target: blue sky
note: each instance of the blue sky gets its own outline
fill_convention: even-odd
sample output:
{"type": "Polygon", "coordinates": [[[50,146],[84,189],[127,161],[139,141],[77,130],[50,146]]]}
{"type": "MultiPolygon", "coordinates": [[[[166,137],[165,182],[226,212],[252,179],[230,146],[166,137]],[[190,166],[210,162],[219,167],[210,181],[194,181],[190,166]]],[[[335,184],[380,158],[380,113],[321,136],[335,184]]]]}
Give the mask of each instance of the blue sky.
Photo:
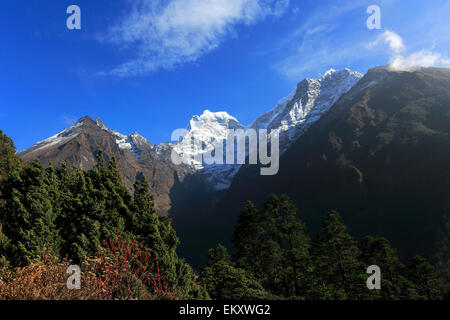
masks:
{"type": "Polygon", "coordinates": [[[111,128],[126,134],[137,131],[154,143],[168,141],[173,130],[185,127],[192,116],[206,110],[228,112],[244,124],[248,124],[258,115],[271,109],[305,77],[316,77],[330,68],[338,69],[346,67],[365,73],[369,68],[390,63],[397,66],[426,65],[450,67],[450,2],[446,0],[421,1],[389,0],[384,1],[256,0],[46,0],[3,0],[0,13],[0,33],[2,41],[0,56],[0,129],[13,138],[19,151],[66,128],[82,116],[99,117],[111,128]],[[66,26],[66,8],[73,3],[81,8],[81,30],[68,30],[66,26]],[[369,30],[366,25],[368,6],[374,4],[381,8],[381,30],[369,30]]]}

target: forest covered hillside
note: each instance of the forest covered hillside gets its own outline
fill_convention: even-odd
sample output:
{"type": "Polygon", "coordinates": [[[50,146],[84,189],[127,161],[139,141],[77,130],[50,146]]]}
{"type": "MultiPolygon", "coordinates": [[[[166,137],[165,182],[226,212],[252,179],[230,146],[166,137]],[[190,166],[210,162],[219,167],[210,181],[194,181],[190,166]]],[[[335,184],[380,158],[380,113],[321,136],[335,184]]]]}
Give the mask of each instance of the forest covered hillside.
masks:
{"type": "Polygon", "coordinates": [[[408,259],[418,254],[431,258],[440,248],[440,234],[445,224],[445,216],[449,213],[450,167],[450,69],[420,68],[411,72],[391,70],[387,67],[378,67],[371,70],[300,138],[280,157],[280,170],[276,176],[260,176],[258,166],[245,166],[239,171],[230,188],[208,215],[201,215],[191,220],[196,221],[188,231],[178,230],[181,235],[200,230],[208,230],[208,241],[230,245],[232,229],[238,218],[240,204],[250,199],[260,208],[271,193],[286,194],[293,199],[299,210],[299,217],[308,225],[308,233],[312,235],[320,229],[322,221],[330,210],[338,210],[350,231],[358,240],[369,234],[388,238],[399,251],[401,257],[408,259]]]}
{"type": "MultiPolygon", "coordinates": [[[[261,211],[250,202],[244,204],[234,230],[233,247],[230,253],[222,245],[208,251],[206,264],[195,272],[176,252],[179,240],[167,217],[160,217],[156,214],[153,197],[145,177],[135,182],[133,195],[123,184],[116,159],[105,162],[102,151],[97,152],[97,161],[92,169],[84,171],[76,168],[68,169],[63,161],[57,170],[51,165],[45,169],[39,161],[23,163],[16,157],[13,141],[0,131],[0,299],[123,299],[166,300],[181,299],[256,300],[275,299],[366,300],[417,299],[438,300],[447,296],[449,256],[441,255],[437,269],[422,257],[416,256],[405,264],[401,262],[388,240],[369,236],[358,242],[348,233],[339,213],[331,210],[324,220],[320,231],[311,239],[305,232],[306,225],[299,218],[295,204],[286,196],[271,195],[266,201],[261,211]],[[66,285],[67,267],[72,264],[81,265],[83,280],[79,290],[71,290],[66,285]],[[376,264],[383,272],[381,290],[369,290],[367,283],[367,267],[376,264]]],[[[449,235],[448,229],[445,239],[448,245],[449,235]]]]}

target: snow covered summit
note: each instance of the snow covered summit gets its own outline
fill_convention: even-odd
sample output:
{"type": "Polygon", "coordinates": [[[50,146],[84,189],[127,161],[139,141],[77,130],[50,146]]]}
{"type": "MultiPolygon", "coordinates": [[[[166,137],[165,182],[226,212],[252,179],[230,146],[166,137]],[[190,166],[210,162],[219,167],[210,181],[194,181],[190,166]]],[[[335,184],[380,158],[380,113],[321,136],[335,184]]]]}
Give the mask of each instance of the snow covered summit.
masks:
{"type": "Polygon", "coordinates": [[[190,165],[194,166],[197,170],[204,168],[204,164],[194,158],[212,149],[215,142],[226,139],[228,129],[241,129],[245,128],[237,119],[225,112],[213,112],[206,110],[199,116],[197,115],[192,117],[186,129],[188,133],[181,142],[174,144],[174,150],[179,153],[192,158],[190,165]],[[194,138],[202,143],[202,147],[192,144],[192,139],[194,138]]]}
{"type": "Polygon", "coordinates": [[[285,98],[278,103],[275,108],[257,118],[251,125],[252,128],[259,129],[278,130],[280,133],[280,145],[283,152],[310,127],[309,126],[320,118],[342,95],[350,90],[363,76],[363,74],[346,69],[337,71],[331,68],[322,76],[316,79],[307,78],[300,82],[295,89],[285,98]]]}

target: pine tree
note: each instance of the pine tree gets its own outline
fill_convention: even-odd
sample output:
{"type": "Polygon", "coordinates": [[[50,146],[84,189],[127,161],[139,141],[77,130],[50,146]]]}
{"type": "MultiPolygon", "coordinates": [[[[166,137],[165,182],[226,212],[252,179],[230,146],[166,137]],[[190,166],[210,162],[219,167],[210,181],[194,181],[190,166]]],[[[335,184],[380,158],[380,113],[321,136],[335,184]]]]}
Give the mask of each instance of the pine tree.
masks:
{"type": "Polygon", "coordinates": [[[309,254],[310,242],[310,238],[304,234],[305,227],[297,215],[297,210],[295,205],[291,199],[285,195],[278,197],[271,195],[264,205],[263,212],[263,228],[266,232],[263,250],[264,263],[266,272],[265,287],[275,294],[291,298],[303,298],[308,291],[311,284],[311,275],[312,267],[309,254]]]}
{"type": "Polygon", "coordinates": [[[380,267],[381,273],[381,283],[380,298],[386,300],[409,299],[414,299],[417,295],[417,289],[413,283],[404,277],[405,267],[398,257],[395,250],[390,245],[389,241],[384,238],[380,238],[374,239],[371,235],[361,240],[360,247],[361,252],[360,259],[364,264],[365,269],[366,267],[373,265],[380,267]]]}
{"type": "Polygon", "coordinates": [[[59,238],[55,225],[56,216],[53,210],[45,180],[45,174],[41,164],[37,161],[33,161],[24,165],[19,171],[9,176],[3,196],[3,226],[5,235],[11,240],[14,245],[14,250],[12,259],[13,265],[25,265],[32,261],[37,259],[46,251],[56,255],[58,250],[59,238]]]}
{"type": "Polygon", "coordinates": [[[439,233],[437,247],[437,251],[433,257],[435,262],[436,268],[444,285],[444,289],[448,294],[450,298],[450,216],[443,216],[443,227],[439,233]]]}
{"type": "Polygon", "coordinates": [[[15,147],[12,139],[5,135],[1,129],[0,131],[0,270],[7,269],[10,263],[9,260],[12,255],[14,248],[10,240],[3,231],[3,227],[6,216],[6,196],[8,188],[10,184],[7,180],[11,177],[19,176],[20,160],[15,155],[15,147]]]}
{"type": "Polygon", "coordinates": [[[201,271],[199,280],[206,288],[211,298],[219,300],[258,300],[267,298],[268,294],[264,289],[259,282],[254,279],[251,275],[243,269],[235,268],[232,263],[229,255],[225,247],[220,245],[215,249],[209,249],[207,263],[201,271]]]}
{"type": "Polygon", "coordinates": [[[316,235],[311,248],[311,254],[314,265],[314,285],[309,297],[315,299],[361,299],[370,298],[371,292],[367,289],[366,284],[367,276],[363,264],[358,260],[359,252],[356,242],[346,231],[346,227],[342,224],[340,216],[335,210],[329,213],[324,222],[321,231],[316,235]]]}
{"type": "Polygon", "coordinates": [[[264,204],[262,212],[262,228],[265,232],[261,238],[261,259],[262,273],[257,279],[263,284],[264,288],[273,294],[279,296],[288,295],[287,289],[286,278],[283,252],[281,246],[281,238],[279,233],[280,211],[280,207],[281,203],[279,198],[272,194],[264,204]]]}
{"type": "Polygon", "coordinates": [[[442,300],[442,282],[439,280],[437,271],[427,260],[419,256],[415,256],[412,260],[408,266],[408,279],[416,285],[419,296],[420,299],[435,300],[442,300]]]}
{"type": "Polygon", "coordinates": [[[284,195],[280,197],[280,217],[279,228],[280,246],[283,251],[283,264],[285,267],[285,283],[287,296],[292,297],[304,297],[312,284],[310,280],[311,276],[312,267],[309,254],[310,244],[310,239],[305,233],[305,226],[297,215],[297,208],[291,199],[284,195]]]}
{"type": "Polygon", "coordinates": [[[305,295],[310,285],[311,262],[309,256],[310,239],[304,233],[305,226],[297,216],[297,211],[293,202],[286,196],[278,197],[272,194],[266,202],[261,214],[251,202],[246,203],[240,215],[238,223],[234,233],[233,244],[235,249],[234,260],[238,268],[243,268],[261,282],[265,288],[275,295],[293,298],[299,298],[305,295]]]}
{"type": "Polygon", "coordinates": [[[184,260],[179,258],[176,251],[179,241],[175,231],[172,226],[171,220],[165,217],[158,217],[155,208],[154,198],[150,191],[150,188],[146,179],[143,176],[141,181],[136,181],[135,185],[135,191],[128,220],[129,230],[136,236],[138,240],[143,242],[145,246],[157,254],[161,271],[165,276],[170,286],[174,288],[181,288],[186,295],[184,298],[203,299],[208,297],[207,293],[195,283],[195,275],[193,270],[184,260]]]}
{"type": "MultiPolygon", "coordinates": [[[[5,135],[1,129],[0,131],[0,184],[5,180],[12,171],[17,170],[20,165],[20,161],[15,155],[16,150],[12,139],[5,135]]],[[[0,190],[0,196],[1,194],[1,188],[0,190]]]]}
{"type": "Polygon", "coordinates": [[[262,223],[262,215],[251,201],[245,202],[245,204],[243,209],[240,214],[238,222],[234,232],[233,242],[233,246],[235,250],[234,259],[237,267],[244,269],[252,273],[256,277],[260,277],[263,271],[262,265],[262,256],[263,252],[261,243],[263,234],[265,233],[262,223]]]}
{"type": "MultiPolygon", "coordinates": [[[[158,224],[156,212],[155,207],[154,196],[150,192],[150,188],[145,176],[142,176],[142,181],[137,180],[134,185],[134,195],[132,209],[127,219],[127,226],[133,233],[142,237],[145,237],[154,232],[153,228],[158,224]]],[[[151,243],[148,239],[147,241],[151,243]]]]}

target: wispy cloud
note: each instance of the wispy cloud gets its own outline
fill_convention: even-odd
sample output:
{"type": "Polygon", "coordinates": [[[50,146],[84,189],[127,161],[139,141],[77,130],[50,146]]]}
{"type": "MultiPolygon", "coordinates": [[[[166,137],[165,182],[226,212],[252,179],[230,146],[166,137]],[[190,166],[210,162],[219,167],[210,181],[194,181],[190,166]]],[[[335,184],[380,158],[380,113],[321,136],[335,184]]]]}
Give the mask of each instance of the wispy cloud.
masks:
{"type": "Polygon", "coordinates": [[[100,74],[110,74],[124,77],[137,75],[161,69],[169,69],[187,63],[195,61],[205,54],[220,46],[227,37],[235,33],[235,27],[239,25],[251,25],[269,17],[279,17],[284,14],[289,6],[289,0],[172,0],[168,1],[156,0],[137,0],[134,5],[121,23],[111,28],[100,40],[133,51],[135,55],[124,63],[100,74]]]}
{"type": "Polygon", "coordinates": [[[435,49],[424,49],[407,54],[402,53],[406,51],[406,47],[401,36],[394,32],[386,29],[378,38],[378,39],[368,44],[367,48],[371,49],[379,45],[383,42],[389,45],[390,57],[389,65],[392,70],[404,70],[406,71],[413,70],[418,67],[431,67],[433,66],[450,67],[450,59],[444,57],[439,53],[432,51],[435,49]]]}
{"type": "Polygon", "coordinates": [[[444,58],[440,53],[436,53],[429,50],[424,49],[413,53],[405,57],[401,56],[397,56],[392,58],[390,63],[390,67],[395,70],[409,70],[413,69],[417,67],[430,67],[434,66],[439,67],[450,67],[450,59],[444,58]]]}
{"type": "Polygon", "coordinates": [[[392,51],[397,54],[404,50],[405,48],[405,44],[404,46],[403,40],[398,34],[389,30],[387,30],[381,34],[376,40],[368,44],[368,48],[370,49],[383,43],[387,44],[392,51]]]}
{"type": "Polygon", "coordinates": [[[325,33],[333,31],[337,26],[336,24],[324,24],[311,28],[306,31],[307,34],[310,35],[321,33],[325,33]]]}
{"type": "Polygon", "coordinates": [[[358,42],[341,48],[336,48],[332,46],[323,45],[321,48],[318,44],[304,43],[298,53],[290,56],[273,65],[273,68],[278,72],[284,76],[295,81],[298,81],[306,76],[313,76],[325,71],[330,68],[336,68],[337,65],[341,64],[348,66],[358,58],[355,56],[355,52],[361,52],[364,48],[364,42],[358,42]]]}
{"type": "Polygon", "coordinates": [[[343,27],[342,17],[354,12],[358,13],[361,17],[365,17],[365,9],[370,2],[365,0],[359,0],[357,1],[335,1],[319,6],[312,12],[305,13],[301,19],[295,19],[301,22],[292,32],[270,48],[272,54],[279,54],[278,61],[273,63],[273,69],[289,79],[296,81],[301,78],[322,72],[331,67],[335,67],[340,64],[347,64],[348,61],[355,59],[355,53],[364,50],[365,42],[355,38],[354,33],[349,33],[346,39],[345,46],[342,42],[342,38],[338,39],[335,34],[342,33],[343,27]]]}

